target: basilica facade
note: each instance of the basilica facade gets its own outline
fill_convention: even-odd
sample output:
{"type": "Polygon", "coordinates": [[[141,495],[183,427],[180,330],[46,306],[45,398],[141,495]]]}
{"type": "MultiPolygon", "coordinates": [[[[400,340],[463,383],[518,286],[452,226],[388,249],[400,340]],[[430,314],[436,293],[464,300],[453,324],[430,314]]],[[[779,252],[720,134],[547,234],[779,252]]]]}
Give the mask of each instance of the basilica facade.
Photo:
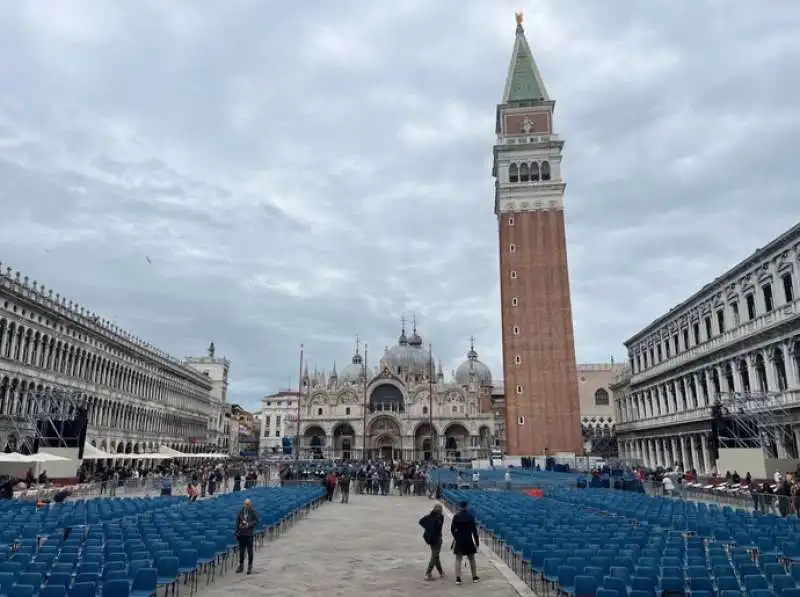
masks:
{"type": "Polygon", "coordinates": [[[447,380],[440,364],[436,367],[433,355],[424,346],[423,340],[415,328],[409,337],[403,329],[396,345],[385,349],[377,367],[370,367],[358,347],[349,365],[342,371],[304,371],[299,406],[296,413],[286,414],[286,431],[296,436],[299,424],[300,457],[304,459],[324,458],[350,460],[373,459],[454,461],[488,457],[495,443],[495,416],[492,405],[492,376],[488,367],[480,361],[472,343],[464,361],[447,380]]]}

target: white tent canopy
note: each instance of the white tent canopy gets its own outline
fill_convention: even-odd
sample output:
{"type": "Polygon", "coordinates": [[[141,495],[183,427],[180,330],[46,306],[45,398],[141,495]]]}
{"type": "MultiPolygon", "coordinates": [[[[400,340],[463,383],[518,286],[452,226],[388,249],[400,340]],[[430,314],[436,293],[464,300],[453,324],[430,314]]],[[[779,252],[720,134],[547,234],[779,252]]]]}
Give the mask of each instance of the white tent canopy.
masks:
{"type": "Polygon", "coordinates": [[[84,444],[84,449],[83,460],[96,460],[113,459],[117,456],[104,451],[88,443],[84,444]]]}
{"type": "Polygon", "coordinates": [[[40,452],[36,454],[21,454],[17,452],[8,453],[0,452],[0,463],[36,463],[62,461],[67,461],[70,459],[44,452],[40,452]]]}
{"type": "Polygon", "coordinates": [[[224,459],[230,457],[226,454],[218,453],[199,453],[191,455],[198,458],[211,459],[224,459]]]}
{"type": "Polygon", "coordinates": [[[159,454],[167,458],[182,458],[191,457],[191,455],[172,449],[167,446],[161,445],[159,448],[159,454]]]}

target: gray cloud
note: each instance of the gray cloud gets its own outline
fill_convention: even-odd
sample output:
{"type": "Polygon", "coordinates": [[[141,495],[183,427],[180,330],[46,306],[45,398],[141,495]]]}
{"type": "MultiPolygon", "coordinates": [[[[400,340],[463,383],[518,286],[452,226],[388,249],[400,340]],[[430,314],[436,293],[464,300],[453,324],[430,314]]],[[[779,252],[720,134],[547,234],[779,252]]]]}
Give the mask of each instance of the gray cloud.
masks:
{"type": "MultiPolygon", "coordinates": [[[[126,4],[87,0],[53,3],[33,0],[0,8],[0,50],[16,59],[0,64],[0,210],[3,216],[0,259],[177,356],[201,352],[211,339],[234,362],[231,400],[254,406],[258,396],[296,381],[298,346],[305,342],[309,359],[322,368],[349,360],[357,333],[370,344],[373,363],[399,332],[399,315],[416,312],[422,333],[448,367],[458,365],[474,333],[482,357],[501,378],[495,217],[490,169],[494,111],[500,97],[513,40],[513,2],[407,1],[399,6],[347,1],[280,8],[249,0],[207,6],[185,1],[126,4]]],[[[556,127],[566,140],[568,231],[578,358],[584,362],[623,357],[620,341],[799,219],[800,203],[795,198],[800,110],[797,106],[800,8],[790,0],[777,0],[754,11],[734,3],[617,0],[613,3],[537,4],[526,17],[526,30],[551,94],[557,100],[556,127]]]]}

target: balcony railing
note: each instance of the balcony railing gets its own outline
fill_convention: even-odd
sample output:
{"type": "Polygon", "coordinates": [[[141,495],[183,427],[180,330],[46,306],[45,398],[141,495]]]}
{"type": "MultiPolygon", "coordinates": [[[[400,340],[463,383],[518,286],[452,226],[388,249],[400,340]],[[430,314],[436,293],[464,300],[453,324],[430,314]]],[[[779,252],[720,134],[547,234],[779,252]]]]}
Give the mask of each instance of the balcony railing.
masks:
{"type": "Polygon", "coordinates": [[[640,420],[622,423],[617,423],[615,427],[617,434],[624,432],[670,426],[690,423],[709,419],[711,416],[711,407],[701,407],[678,412],[659,415],[640,420]]]}
{"type": "Polygon", "coordinates": [[[679,366],[693,361],[716,351],[737,341],[762,333],[795,317],[800,311],[800,298],[771,312],[732,329],[695,347],[683,353],[638,373],[634,374],[631,379],[631,384],[637,384],[679,366]]]}

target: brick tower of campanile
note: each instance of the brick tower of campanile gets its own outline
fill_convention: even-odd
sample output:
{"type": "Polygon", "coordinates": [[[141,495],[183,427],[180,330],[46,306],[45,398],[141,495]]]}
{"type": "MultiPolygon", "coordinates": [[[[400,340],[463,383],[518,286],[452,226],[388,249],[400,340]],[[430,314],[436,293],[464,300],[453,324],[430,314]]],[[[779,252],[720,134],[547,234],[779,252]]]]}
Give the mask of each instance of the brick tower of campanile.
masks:
{"type": "Polygon", "coordinates": [[[552,119],[555,102],[550,99],[526,39],[520,12],[517,16],[515,40],[502,102],[497,109],[496,128],[497,140],[494,149],[495,207],[499,228],[503,354],[506,408],[507,453],[519,456],[538,456],[560,452],[583,453],[568,269],[563,199],[565,187],[561,172],[563,142],[552,130],[552,119]]]}

